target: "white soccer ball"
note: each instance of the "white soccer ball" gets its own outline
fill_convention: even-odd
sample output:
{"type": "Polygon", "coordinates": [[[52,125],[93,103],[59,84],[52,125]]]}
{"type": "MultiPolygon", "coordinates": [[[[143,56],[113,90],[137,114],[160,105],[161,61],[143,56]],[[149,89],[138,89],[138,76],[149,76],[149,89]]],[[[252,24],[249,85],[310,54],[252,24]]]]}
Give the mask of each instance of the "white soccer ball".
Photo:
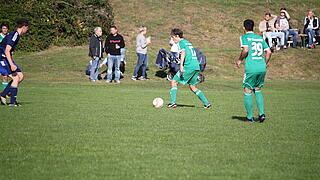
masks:
{"type": "Polygon", "coordinates": [[[164,102],[162,98],[155,98],[153,101],[153,106],[156,108],[161,108],[163,106],[164,102]]]}

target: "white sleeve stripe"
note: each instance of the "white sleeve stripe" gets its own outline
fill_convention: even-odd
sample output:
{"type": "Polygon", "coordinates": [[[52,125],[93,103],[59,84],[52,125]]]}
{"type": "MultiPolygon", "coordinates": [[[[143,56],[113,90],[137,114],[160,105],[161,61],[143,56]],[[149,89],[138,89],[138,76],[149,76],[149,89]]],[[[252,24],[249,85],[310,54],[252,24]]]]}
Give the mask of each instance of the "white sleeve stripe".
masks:
{"type": "Polygon", "coordinates": [[[18,32],[16,32],[13,37],[12,40],[13,41],[15,42],[18,36],[18,32]]]}

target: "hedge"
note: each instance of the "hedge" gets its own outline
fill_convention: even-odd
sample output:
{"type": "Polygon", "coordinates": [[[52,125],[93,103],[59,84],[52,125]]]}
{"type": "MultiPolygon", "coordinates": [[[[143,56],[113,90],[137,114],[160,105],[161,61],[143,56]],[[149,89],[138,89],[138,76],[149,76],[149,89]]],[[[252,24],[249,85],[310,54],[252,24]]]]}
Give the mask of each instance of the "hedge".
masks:
{"type": "Polygon", "coordinates": [[[45,0],[10,0],[2,3],[0,7],[0,22],[7,22],[10,26],[10,31],[14,30],[16,26],[15,22],[19,18],[23,17],[30,20],[29,30],[27,34],[23,37],[19,43],[18,49],[25,51],[36,51],[43,50],[52,45],[59,46],[72,46],[81,45],[88,42],[89,38],[93,32],[94,27],[99,26],[105,28],[109,28],[113,23],[113,18],[112,9],[109,3],[109,0],[53,0],[49,1],[45,0]]]}

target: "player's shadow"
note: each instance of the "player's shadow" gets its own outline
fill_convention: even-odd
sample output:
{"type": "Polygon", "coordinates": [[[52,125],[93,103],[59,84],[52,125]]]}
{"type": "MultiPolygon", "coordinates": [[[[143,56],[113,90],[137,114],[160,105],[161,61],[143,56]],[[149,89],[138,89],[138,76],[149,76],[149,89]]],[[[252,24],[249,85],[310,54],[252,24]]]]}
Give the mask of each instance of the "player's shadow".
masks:
{"type": "Polygon", "coordinates": [[[232,116],[232,119],[234,119],[245,122],[247,121],[246,117],[236,116],[232,116]]]}
{"type": "Polygon", "coordinates": [[[183,107],[194,108],[196,106],[192,105],[187,105],[177,104],[177,107],[183,107]]]}

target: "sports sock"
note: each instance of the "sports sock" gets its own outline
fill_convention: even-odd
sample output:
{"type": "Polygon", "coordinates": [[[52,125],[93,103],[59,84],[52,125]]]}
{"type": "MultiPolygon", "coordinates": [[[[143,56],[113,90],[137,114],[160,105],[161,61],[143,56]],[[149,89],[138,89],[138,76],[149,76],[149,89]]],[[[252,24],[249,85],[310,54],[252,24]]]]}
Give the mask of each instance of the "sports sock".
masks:
{"type": "Polygon", "coordinates": [[[253,117],[253,108],[252,97],[252,93],[248,93],[244,92],[244,103],[247,113],[247,117],[248,119],[252,119],[253,117]]]}
{"type": "Polygon", "coordinates": [[[176,96],[178,88],[175,86],[173,86],[170,91],[170,99],[172,104],[175,103],[176,103],[176,96]]]}
{"type": "Polygon", "coordinates": [[[204,105],[208,105],[209,103],[205,96],[201,90],[198,90],[194,92],[198,97],[204,104],[204,105]]]}
{"type": "Polygon", "coordinates": [[[259,89],[259,91],[255,91],[256,101],[257,106],[259,111],[259,115],[265,114],[264,111],[264,98],[262,93],[259,89]]]}
{"type": "Polygon", "coordinates": [[[11,85],[10,90],[11,95],[10,104],[15,104],[18,92],[18,88],[16,87],[12,87],[11,85]]]}
{"type": "Polygon", "coordinates": [[[12,79],[7,85],[5,89],[2,91],[1,96],[4,97],[10,92],[10,88],[12,83],[12,79]]]}
{"type": "Polygon", "coordinates": [[[9,83],[10,82],[4,81],[2,83],[2,89],[4,90],[7,86],[9,83]]]}

